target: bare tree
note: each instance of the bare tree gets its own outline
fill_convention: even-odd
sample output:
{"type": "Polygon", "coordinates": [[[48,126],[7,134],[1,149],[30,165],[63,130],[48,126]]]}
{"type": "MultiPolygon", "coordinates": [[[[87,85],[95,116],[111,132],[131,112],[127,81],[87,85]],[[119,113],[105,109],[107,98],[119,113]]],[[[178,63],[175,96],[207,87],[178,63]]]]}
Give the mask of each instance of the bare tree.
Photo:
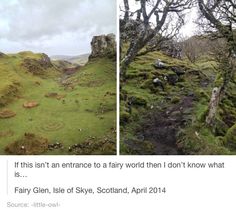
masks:
{"type": "Polygon", "coordinates": [[[206,35],[202,36],[196,35],[189,38],[185,38],[183,37],[179,38],[181,47],[182,47],[183,53],[187,58],[190,62],[195,63],[199,57],[200,58],[203,55],[207,55],[211,53],[210,48],[210,44],[209,39],[206,35]]]}
{"type": "MultiPolygon", "coordinates": [[[[184,23],[183,21],[174,21],[173,16],[171,17],[169,17],[165,24],[162,28],[159,33],[157,33],[150,41],[149,40],[145,46],[145,50],[141,50],[143,51],[137,54],[139,55],[143,55],[148,53],[149,52],[162,50],[163,52],[169,51],[168,56],[169,54],[171,56],[177,53],[171,53],[172,49],[173,51],[174,52],[179,51],[180,54],[180,48],[177,43],[177,37],[181,28],[184,23]]],[[[172,56],[175,57],[176,58],[180,56],[172,56]]]]}
{"type": "MultiPolygon", "coordinates": [[[[184,23],[184,11],[190,8],[193,0],[135,0],[139,3],[140,9],[139,9],[132,13],[126,7],[125,12],[126,14],[130,13],[131,16],[137,12],[137,16],[136,20],[138,22],[135,35],[131,41],[128,49],[124,57],[121,61],[121,78],[125,79],[126,73],[127,68],[134,59],[138,53],[143,47],[147,45],[148,42],[156,36],[156,34],[161,33],[164,28],[167,28],[170,23],[169,19],[173,18],[177,19],[176,23],[184,23]]],[[[124,5],[127,4],[127,0],[124,0],[124,5]]],[[[126,16],[126,20],[128,19],[126,16]]]]}
{"type": "Polygon", "coordinates": [[[129,1],[128,0],[124,0],[125,13],[124,18],[125,21],[128,21],[129,17],[129,1]]]}
{"type": "Polygon", "coordinates": [[[236,23],[236,0],[198,0],[198,4],[201,15],[201,20],[200,24],[204,27],[205,31],[210,32],[214,37],[218,38],[222,38],[226,40],[226,51],[220,55],[221,59],[220,64],[221,69],[222,67],[222,77],[223,81],[221,86],[214,87],[212,92],[212,96],[210,101],[209,106],[208,114],[206,118],[206,124],[213,127],[214,123],[218,105],[227,88],[228,83],[232,79],[235,72],[236,67],[235,63],[236,49],[236,37],[235,33],[236,23]]]}

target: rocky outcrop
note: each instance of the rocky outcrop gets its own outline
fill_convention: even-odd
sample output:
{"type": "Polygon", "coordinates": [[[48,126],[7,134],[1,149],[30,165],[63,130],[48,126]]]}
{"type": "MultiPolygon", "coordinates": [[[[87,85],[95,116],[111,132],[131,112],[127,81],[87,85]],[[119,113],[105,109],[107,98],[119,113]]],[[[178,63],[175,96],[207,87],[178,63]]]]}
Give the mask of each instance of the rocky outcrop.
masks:
{"type": "Polygon", "coordinates": [[[40,66],[45,68],[49,68],[53,66],[49,57],[47,57],[49,56],[43,53],[42,54],[41,59],[39,61],[40,66]]]}
{"type": "Polygon", "coordinates": [[[116,48],[115,35],[113,34],[110,34],[106,35],[94,36],[92,40],[91,45],[92,51],[89,57],[89,59],[99,57],[114,57],[116,53],[116,48]]]}
{"type": "Polygon", "coordinates": [[[53,64],[52,64],[50,59],[45,53],[41,54],[40,58],[25,58],[22,64],[27,70],[35,75],[40,75],[44,74],[45,71],[50,68],[53,67],[53,64]]]}
{"type": "Polygon", "coordinates": [[[3,53],[1,52],[0,52],[0,58],[5,57],[7,56],[3,53]]]}

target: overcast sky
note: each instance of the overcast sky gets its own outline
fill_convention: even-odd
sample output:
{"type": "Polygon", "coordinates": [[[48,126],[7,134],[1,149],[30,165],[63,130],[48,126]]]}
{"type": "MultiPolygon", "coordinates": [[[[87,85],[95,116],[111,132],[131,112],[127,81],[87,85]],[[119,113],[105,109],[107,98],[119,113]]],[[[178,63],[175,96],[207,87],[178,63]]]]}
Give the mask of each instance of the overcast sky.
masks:
{"type": "MultiPolygon", "coordinates": [[[[181,36],[185,38],[190,37],[197,34],[199,30],[197,26],[194,22],[195,22],[198,16],[197,12],[197,8],[195,7],[190,10],[187,10],[186,12],[185,21],[185,25],[181,28],[180,33],[181,36]]],[[[137,2],[133,0],[130,0],[129,3],[130,9],[132,12],[135,11],[140,8],[140,2],[137,2]]],[[[118,0],[120,6],[124,11],[123,4],[123,0],[118,0]]],[[[155,22],[155,18],[154,18],[150,20],[154,22],[155,22]]]]}
{"type": "Polygon", "coordinates": [[[36,52],[43,52],[52,55],[76,55],[90,52],[90,42],[93,36],[102,34],[115,33],[116,31],[116,1],[112,0],[0,0],[0,52],[9,53],[14,53],[20,51],[24,51],[28,50],[36,52]]]}

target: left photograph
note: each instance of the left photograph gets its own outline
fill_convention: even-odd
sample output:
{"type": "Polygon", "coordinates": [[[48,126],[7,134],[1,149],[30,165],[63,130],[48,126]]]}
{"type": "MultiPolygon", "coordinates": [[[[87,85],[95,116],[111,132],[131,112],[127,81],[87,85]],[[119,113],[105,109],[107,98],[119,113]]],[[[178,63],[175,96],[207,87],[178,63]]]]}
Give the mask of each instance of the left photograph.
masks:
{"type": "Polygon", "coordinates": [[[0,155],[116,155],[116,1],[102,0],[57,0],[0,0],[0,155]]]}

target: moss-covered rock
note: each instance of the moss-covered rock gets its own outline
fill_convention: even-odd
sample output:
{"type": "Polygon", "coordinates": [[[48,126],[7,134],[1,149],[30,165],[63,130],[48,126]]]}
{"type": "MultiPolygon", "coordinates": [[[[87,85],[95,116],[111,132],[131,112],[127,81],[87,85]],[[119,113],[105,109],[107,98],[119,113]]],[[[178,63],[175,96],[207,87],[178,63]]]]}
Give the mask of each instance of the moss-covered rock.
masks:
{"type": "Polygon", "coordinates": [[[167,82],[171,85],[175,85],[179,80],[179,78],[175,73],[171,72],[172,73],[168,73],[166,77],[167,77],[167,82]]]}
{"type": "Polygon", "coordinates": [[[131,116],[128,112],[125,111],[121,111],[120,114],[120,120],[121,124],[122,124],[126,123],[130,120],[131,116]]]}
{"type": "Polygon", "coordinates": [[[129,98],[129,99],[131,102],[131,104],[139,106],[146,106],[148,102],[147,101],[144,97],[136,95],[129,98]]]}
{"type": "Polygon", "coordinates": [[[235,150],[236,148],[236,124],[232,126],[227,132],[225,136],[225,140],[227,144],[229,147],[230,148],[235,150]]]}

